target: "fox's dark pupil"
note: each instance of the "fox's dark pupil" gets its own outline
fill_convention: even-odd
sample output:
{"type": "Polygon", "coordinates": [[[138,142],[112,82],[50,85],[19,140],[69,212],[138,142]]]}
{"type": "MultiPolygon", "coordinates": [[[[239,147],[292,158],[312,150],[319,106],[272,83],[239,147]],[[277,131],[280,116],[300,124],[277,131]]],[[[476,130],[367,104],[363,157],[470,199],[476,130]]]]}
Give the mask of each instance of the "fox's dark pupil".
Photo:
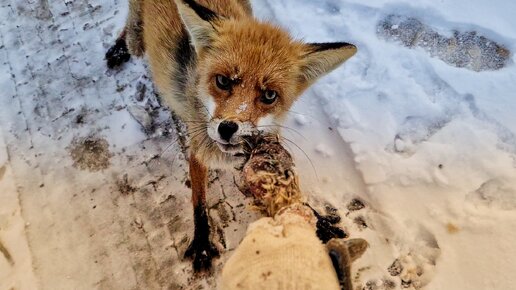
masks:
{"type": "Polygon", "coordinates": [[[269,90],[265,91],[262,97],[262,102],[269,105],[274,103],[276,101],[277,97],[277,92],[272,90],[269,90]]]}
{"type": "Polygon", "coordinates": [[[229,90],[231,87],[231,83],[230,79],[224,76],[220,75],[219,74],[216,78],[216,82],[218,87],[223,90],[229,90]]]}

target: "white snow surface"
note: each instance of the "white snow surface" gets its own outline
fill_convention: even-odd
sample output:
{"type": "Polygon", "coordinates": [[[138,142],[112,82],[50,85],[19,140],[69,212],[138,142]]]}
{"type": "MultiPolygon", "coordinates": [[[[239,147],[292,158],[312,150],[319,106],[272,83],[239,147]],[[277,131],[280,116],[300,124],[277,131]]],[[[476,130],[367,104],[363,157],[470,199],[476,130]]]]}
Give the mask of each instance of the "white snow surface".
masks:
{"type": "MultiPolygon", "coordinates": [[[[271,17],[299,37],[311,42],[347,41],[358,46],[358,53],[342,67],[317,84],[313,89],[344,141],[351,145],[357,167],[368,189],[364,196],[371,208],[365,219],[381,240],[373,242],[367,257],[370,268],[361,274],[371,277],[367,289],[390,289],[380,273],[385,267],[383,260],[386,255],[398,256],[405,269],[401,274],[401,281],[413,283],[407,287],[430,289],[514,289],[516,280],[512,274],[516,269],[516,249],[513,242],[516,236],[516,66],[512,63],[498,71],[475,72],[450,66],[439,59],[430,57],[423,49],[412,49],[378,38],[375,25],[387,15],[394,14],[414,17],[444,33],[454,31],[476,31],[515,52],[516,46],[516,1],[479,1],[451,0],[436,1],[336,0],[310,1],[288,0],[269,0],[267,9],[257,11],[265,17],[271,17]],[[411,264],[419,274],[405,272],[411,264]],[[382,249],[384,242],[390,245],[382,249]]],[[[303,133],[310,135],[310,129],[304,129],[303,133]]]]}
{"type": "MultiPolygon", "coordinates": [[[[328,203],[338,208],[343,216],[342,224],[351,238],[364,237],[371,247],[353,266],[353,280],[357,289],[446,289],[461,290],[514,289],[516,263],[516,66],[512,63],[498,71],[475,72],[450,66],[419,48],[412,49],[377,37],[375,25],[389,13],[413,17],[447,35],[453,30],[476,31],[516,52],[516,1],[417,0],[255,0],[252,5],[258,17],[268,19],[290,30],[297,37],[312,42],[346,41],[358,45],[357,55],[311,88],[293,108],[284,133],[291,142],[285,143],[295,156],[304,189],[316,206],[328,203]],[[356,211],[345,207],[353,197],[364,201],[366,208],[356,211]]],[[[0,239],[13,253],[14,267],[0,256],[0,289],[35,289],[36,284],[43,289],[164,289],[212,289],[216,279],[192,279],[188,261],[181,259],[192,227],[189,191],[184,185],[185,165],[174,124],[161,124],[153,131],[153,122],[170,120],[168,113],[155,102],[143,60],[134,59],[118,72],[108,72],[101,57],[125,21],[126,1],[110,0],[61,2],[51,0],[38,2],[8,1],[1,2],[0,45],[2,71],[0,101],[0,239]],[[74,140],[92,135],[105,139],[113,156],[109,169],[88,173],[73,167],[68,151],[74,140]],[[116,183],[126,175],[137,191],[131,195],[119,195],[116,183]],[[138,82],[148,84],[145,102],[136,100],[138,82]],[[39,11],[51,11],[53,15],[37,15],[39,11]],[[75,122],[83,114],[84,120],[75,122]]],[[[240,242],[250,217],[229,176],[223,174],[211,187],[210,213],[228,242],[216,269],[240,242]],[[221,208],[234,219],[223,227],[221,208]]]]}

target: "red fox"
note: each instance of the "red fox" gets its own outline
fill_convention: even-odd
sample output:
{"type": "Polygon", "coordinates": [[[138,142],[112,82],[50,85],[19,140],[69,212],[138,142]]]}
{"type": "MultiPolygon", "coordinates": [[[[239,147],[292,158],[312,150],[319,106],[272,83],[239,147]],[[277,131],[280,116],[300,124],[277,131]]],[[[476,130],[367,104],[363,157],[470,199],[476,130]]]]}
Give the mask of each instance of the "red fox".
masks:
{"type": "Polygon", "coordinates": [[[252,134],[279,133],[280,124],[292,105],[307,88],[319,78],[333,70],[356,53],[356,47],[348,43],[305,43],[293,39],[287,32],[272,24],[254,19],[250,0],[129,0],[130,11],[125,28],[116,43],[106,54],[108,67],[113,67],[129,60],[130,55],[139,56],[147,54],[155,83],[163,100],[187,124],[190,144],[189,164],[194,212],[194,237],[184,256],[192,259],[195,271],[210,269],[212,258],[218,256],[218,251],[209,240],[210,229],[206,211],[207,176],[210,168],[234,168],[243,162],[243,138],[252,134]]]}

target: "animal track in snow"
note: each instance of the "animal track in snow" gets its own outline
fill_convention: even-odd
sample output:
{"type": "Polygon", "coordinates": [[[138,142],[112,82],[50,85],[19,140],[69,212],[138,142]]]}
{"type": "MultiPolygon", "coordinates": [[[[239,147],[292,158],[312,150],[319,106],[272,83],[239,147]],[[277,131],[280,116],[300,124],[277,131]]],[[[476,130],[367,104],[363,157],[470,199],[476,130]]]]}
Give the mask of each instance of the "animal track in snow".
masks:
{"type": "Polygon", "coordinates": [[[454,29],[453,36],[449,37],[444,36],[431,27],[425,24],[418,19],[411,17],[390,14],[378,24],[377,29],[378,35],[386,39],[401,42],[401,44],[407,47],[420,47],[427,51],[431,56],[436,57],[451,65],[476,71],[497,70],[506,66],[509,62],[511,53],[507,48],[484,36],[479,34],[475,31],[461,32],[454,29]]]}
{"type": "Polygon", "coordinates": [[[404,153],[411,154],[414,150],[414,146],[415,146],[427,140],[445,126],[451,120],[437,117],[432,119],[418,116],[410,116],[406,118],[394,140],[394,151],[398,153],[404,153]]]}
{"type": "MultiPolygon", "coordinates": [[[[372,263],[370,269],[366,266],[359,275],[364,275],[365,280],[355,279],[355,284],[359,280],[362,284],[360,289],[365,290],[412,289],[421,289],[431,281],[434,275],[434,271],[438,259],[441,254],[441,250],[434,235],[421,224],[405,222],[401,223],[388,215],[378,212],[370,206],[368,206],[358,211],[350,211],[348,218],[361,220],[367,223],[367,228],[360,229],[360,224],[355,224],[356,228],[365,232],[370,230],[383,241],[389,242],[394,259],[388,264],[384,264],[383,271],[378,271],[372,263]]],[[[373,248],[369,251],[374,255],[375,248],[373,248]]],[[[373,242],[372,247],[376,247],[373,242]]]]}
{"type": "Polygon", "coordinates": [[[475,191],[469,194],[466,198],[467,202],[476,206],[500,209],[503,210],[516,210],[516,196],[513,195],[516,190],[515,185],[510,183],[510,182],[499,179],[492,179],[484,183],[475,191]]]}

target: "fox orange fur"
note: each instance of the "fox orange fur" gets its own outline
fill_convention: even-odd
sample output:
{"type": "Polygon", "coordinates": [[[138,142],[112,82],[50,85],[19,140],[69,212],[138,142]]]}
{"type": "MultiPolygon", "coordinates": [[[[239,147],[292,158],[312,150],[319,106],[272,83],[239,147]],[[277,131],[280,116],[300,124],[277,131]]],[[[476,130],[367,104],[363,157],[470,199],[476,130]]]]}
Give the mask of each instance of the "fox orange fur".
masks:
{"type": "Polygon", "coordinates": [[[293,39],[287,32],[275,25],[254,19],[250,2],[245,0],[130,0],[130,11],[124,31],[114,47],[106,55],[109,66],[115,66],[128,59],[127,54],[141,56],[146,53],[150,63],[154,81],[164,102],[187,124],[190,144],[190,171],[195,228],[194,238],[185,256],[193,258],[195,270],[210,268],[212,256],[217,256],[218,252],[209,239],[210,232],[206,210],[207,175],[209,168],[233,168],[243,163],[242,148],[243,137],[253,134],[278,133],[282,121],[293,104],[305,90],[319,78],[333,70],[356,53],[356,46],[346,43],[327,43],[309,44],[293,39]]]}

